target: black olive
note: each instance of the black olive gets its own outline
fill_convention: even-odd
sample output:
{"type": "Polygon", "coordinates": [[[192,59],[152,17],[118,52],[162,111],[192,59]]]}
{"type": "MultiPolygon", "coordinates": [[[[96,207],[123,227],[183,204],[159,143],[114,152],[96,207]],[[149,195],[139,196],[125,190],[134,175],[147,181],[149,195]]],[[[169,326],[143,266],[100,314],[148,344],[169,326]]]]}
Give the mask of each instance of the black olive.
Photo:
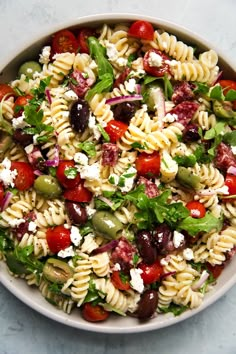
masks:
{"type": "Polygon", "coordinates": [[[88,103],[84,100],[80,99],[76,100],[71,107],[69,115],[70,124],[75,131],[79,133],[83,133],[88,126],[89,118],[89,107],[88,103]]]}
{"type": "Polygon", "coordinates": [[[85,224],[88,218],[87,212],[86,209],[79,204],[74,202],[68,201],[65,202],[65,207],[68,214],[69,218],[73,224],[77,225],[81,225],[85,224]]]}
{"type": "Polygon", "coordinates": [[[190,123],[186,128],[183,135],[183,141],[186,143],[190,143],[196,141],[198,141],[200,138],[200,136],[198,132],[198,126],[195,124],[190,123]]]}
{"type": "Polygon", "coordinates": [[[145,320],[150,318],[155,312],[157,307],[158,299],[158,295],[157,291],[148,289],[143,293],[139,302],[137,312],[136,310],[137,317],[141,320],[145,320]]]}
{"type": "Polygon", "coordinates": [[[142,230],[144,231],[139,231],[136,237],[136,243],[140,254],[146,264],[150,264],[154,263],[157,257],[157,251],[156,247],[152,244],[152,236],[150,232],[148,231],[142,230]]]}
{"type": "Polygon", "coordinates": [[[152,238],[153,242],[157,249],[160,253],[165,253],[167,250],[172,251],[174,248],[172,238],[172,233],[170,229],[165,223],[158,225],[152,234],[152,238]]]}
{"type": "Polygon", "coordinates": [[[138,107],[138,104],[133,102],[124,102],[115,106],[113,110],[114,118],[115,119],[124,122],[124,123],[129,124],[129,123],[131,119],[134,115],[138,107]]]}
{"type": "Polygon", "coordinates": [[[14,131],[13,138],[17,143],[18,143],[24,147],[33,143],[33,135],[31,134],[26,133],[21,129],[17,129],[14,131]]]}

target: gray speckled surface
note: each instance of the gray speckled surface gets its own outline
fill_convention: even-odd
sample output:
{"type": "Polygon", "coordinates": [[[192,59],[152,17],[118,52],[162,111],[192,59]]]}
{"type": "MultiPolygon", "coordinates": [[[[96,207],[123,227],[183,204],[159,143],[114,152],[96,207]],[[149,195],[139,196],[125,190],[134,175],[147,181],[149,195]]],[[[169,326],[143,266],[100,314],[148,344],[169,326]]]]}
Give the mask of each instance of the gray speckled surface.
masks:
{"type": "MultiPolygon", "coordinates": [[[[236,354],[236,290],[235,286],[216,303],[204,311],[186,321],[168,328],[142,334],[122,335],[96,334],[73,329],[54,322],[33,311],[22,303],[0,285],[0,354],[56,353],[58,354],[71,353],[89,354],[93,351],[100,354],[135,354],[143,353],[178,354],[214,354],[236,354]]],[[[196,32],[220,48],[235,61],[236,54],[235,23],[236,0],[200,0],[196,1],[184,0],[151,0],[147,1],[133,0],[69,0],[65,2],[53,0],[0,0],[0,38],[1,58],[8,57],[8,53],[20,47],[29,40],[31,35],[36,35],[50,27],[51,24],[58,24],[80,16],[108,12],[132,12],[160,17],[175,22],[196,32]]]]}

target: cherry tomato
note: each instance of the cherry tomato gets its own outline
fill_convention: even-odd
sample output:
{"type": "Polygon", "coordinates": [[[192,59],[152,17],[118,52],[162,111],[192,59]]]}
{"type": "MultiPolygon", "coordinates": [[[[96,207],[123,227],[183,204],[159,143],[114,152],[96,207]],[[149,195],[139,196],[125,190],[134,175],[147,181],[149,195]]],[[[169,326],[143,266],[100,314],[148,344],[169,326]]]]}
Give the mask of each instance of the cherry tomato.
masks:
{"type": "Polygon", "coordinates": [[[236,195],[236,177],[235,175],[227,174],[225,180],[225,185],[228,187],[229,195],[236,195]]]}
{"type": "Polygon", "coordinates": [[[28,104],[29,100],[30,100],[34,97],[28,94],[24,96],[18,96],[16,100],[13,107],[14,115],[16,117],[17,117],[21,116],[23,111],[23,107],[28,104]]]}
{"type": "Polygon", "coordinates": [[[120,290],[129,290],[130,288],[130,286],[128,278],[125,276],[126,277],[122,277],[122,274],[118,271],[113,271],[113,272],[111,276],[111,281],[116,288],[120,290]]]}
{"type": "Polygon", "coordinates": [[[71,244],[70,234],[70,230],[65,228],[62,224],[58,226],[52,228],[48,228],[46,232],[46,238],[50,251],[54,253],[58,253],[59,251],[64,249],[70,246],[71,244]]]}
{"type": "Polygon", "coordinates": [[[195,200],[191,201],[186,204],[186,208],[190,211],[190,216],[194,218],[202,218],[204,217],[206,213],[206,209],[204,205],[198,201],[193,201],[195,200]]]}
{"type": "Polygon", "coordinates": [[[165,62],[170,58],[164,54],[160,51],[156,49],[151,49],[145,53],[143,61],[144,69],[147,73],[153,76],[160,77],[164,76],[164,74],[169,72],[169,64],[165,62]],[[162,58],[162,62],[161,62],[160,66],[152,66],[150,65],[151,57],[152,54],[150,53],[154,53],[158,55],[162,58]]]}
{"type": "Polygon", "coordinates": [[[143,176],[147,178],[157,177],[160,173],[160,154],[157,152],[153,152],[152,154],[148,154],[144,152],[140,153],[142,154],[139,154],[135,162],[138,175],[143,176]]]}
{"type": "Polygon", "coordinates": [[[14,96],[16,95],[14,91],[9,85],[5,84],[0,84],[0,101],[2,100],[4,96],[8,94],[7,98],[11,97],[9,96],[14,96]]]}
{"type": "Polygon", "coordinates": [[[56,176],[61,185],[66,188],[73,188],[77,186],[81,180],[80,175],[77,171],[75,178],[68,178],[66,175],[66,171],[68,171],[71,169],[75,170],[75,165],[74,161],[67,160],[63,160],[61,161],[60,161],[56,171],[56,176]]]}
{"type": "Polygon", "coordinates": [[[25,162],[21,162],[17,161],[18,162],[13,161],[12,163],[11,161],[11,170],[17,170],[17,174],[14,180],[15,187],[19,190],[22,191],[26,190],[32,187],[32,186],[34,182],[34,171],[30,164],[25,162]]]}
{"type": "Polygon", "coordinates": [[[143,20],[138,20],[131,25],[128,31],[128,33],[129,35],[134,37],[143,39],[148,40],[153,40],[154,34],[154,29],[151,23],[148,22],[143,20]]]}
{"type": "Polygon", "coordinates": [[[90,202],[92,198],[92,193],[85,187],[84,186],[82,182],[81,181],[78,185],[73,188],[69,189],[66,190],[63,195],[65,199],[76,202],[90,202]]]}
{"type": "Polygon", "coordinates": [[[140,262],[139,267],[142,271],[141,276],[145,285],[153,283],[160,280],[161,276],[163,273],[163,268],[160,263],[158,259],[157,261],[150,265],[149,264],[141,263],[140,262]]]}
{"type": "Polygon", "coordinates": [[[110,120],[105,128],[104,128],[105,130],[108,134],[112,143],[114,143],[120,139],[125,133],[128,128],[128,125],[120,121],[116,120],[111,120],[111,122],[110,120]]]}
{"type": "MultiPolygon", "coordinates": [[[[230,80],[219,80],[220,87],[221,86],[223,89],[223,91],[224,94],[225,96],[230,89],[236,90],[236,81],[230,80]]],[[[234,100],[233,102],[232,100],[233,108],[235,111],[236,109],[236,100],[234,100]]]]}
{"type": "Polygon", "coordinates": [[[94,305],[90,303],[85,303],[82,310],[82,315],[85,320],[91,322],[97,322],[106,320],[109,316],[111,314],[102,307],[103,306],[98,305],[94,305]]]}
{"type": "Polygon", "coordinates": [[[2,183],[0,183],[0,206],[4,198],[4,188],[2,183]]]}
{"type": "Polygon", "coordinates": [[[89,36],[94,36],[95,33],[93,29],[91,28],[81,28],[77,37],[79,46],[79,52],[81,53],[85,53],[89,54],[89,48],[87,40],[89,36]]]}
{"type": "Polygon", "coordinates": [[[65,29],[58,32],[53,36],[52,43],[52,49],[54,53],[66,53],[64,52],[76,53],[78,49],[78,43],[76,38],[74,34],[70,31],[65,29]]]}
{"type": "Polygon", "coordinates": [[[219,277],[224,268],[224,267],[223,263],[222,265],[216,265],[214,266],[209,263],[206,263],[207,268],[212,274],[215,279],[219,277]]]}

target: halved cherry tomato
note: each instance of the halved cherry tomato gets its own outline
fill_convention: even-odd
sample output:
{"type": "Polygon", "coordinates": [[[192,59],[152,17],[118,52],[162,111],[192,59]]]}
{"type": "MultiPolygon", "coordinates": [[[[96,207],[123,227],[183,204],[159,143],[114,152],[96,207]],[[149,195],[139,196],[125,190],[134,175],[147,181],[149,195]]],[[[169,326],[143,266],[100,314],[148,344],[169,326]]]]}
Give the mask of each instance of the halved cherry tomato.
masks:
{"type": "Polygon", "coordinates": [[[81,28],[77,37],[79,46],[79,52],[81,53],[85,53],[89,54],[89,48],[87,40],[89,36],[94,36],[95,32],[92,28],[81,28]]]}
{"type": "Polygon", "coordinates": [[[0,206],[4,198],[4,188],[2,183],[0,183],[0,206]]]}
{"type": "Polygon", "coordinates": [[[70,31],[65,29],[58,32],[53,36],[52,43],[52,49],[54,53],[66,53],[64,52],[76,53],[78,49],[78,43],[76,38],[74,34],[70,31]]]}
{"type": "Polygon", "coordinates": [[[118,271],[113,271],[111,277],[111,281],[116,288],[120,290],[128,290],[130,289],[130,285],[127,277],[125,276],[123,277],[121,273],[118,271]]]}
{"type": "Polygon", "coordinates": [[[165,74],[169,72],[169,64],[165,61],[169,60],[169,57],[164,54],[160,51],[156,49],[151,49],[145,53],[143,61],[144,69],[147,73],[153,76],[160,77],[164,76],[165,74]],[[158,55],[162,58],[162,61],[160,65],[158,66],[155,65],[155,66],[150,65],[151,60],[151,56],[156,54],[158,55]],[[151,54],[151,53],[155,53],[155,54],[151,54]]]}
{"type": "Polygon", "coordinates": [[[28,94],[24,96],[18,96],[16,100],[13,107],[14,115],[16,117],[17,117],[21,116],[23,111],[23,107],[27,105],[28,103],[33,97],[33,96],[28,94]]]}
{"type": "Polygon", "coordinates": [[[29,163],[17,161],[18,162],[15,161],[11,162],[11,170],[17,170],[17,174],[14,180],[15,187],[19,190],[22,191],[26,190],[32,187],[35,178],[33,169],[29,163]]]}
{"type": "Polygon", "coordinates": [[[235,175],[227,174],[225,180],[225,184],[228,188],[229,195],[236,195],[236,177],[235,175]]]}
{"type": "MultiPolygon", "coordinates": [[[[219,82],[218,82],[223,89],[224,96],[225,95],[226,95],[229,90],[231,89],[236,90],[236,81],[230,80],[219,80],[219,82]]],[[[234,111],[235,109],[236,111],[236,100],[234,101],[232,101],[234,111]]]]}
{"type": "Polygon", "coordinates": [[[14,90],[9,85],[5,84],[0,84],[0,101],[2,100],[4,96],[8,94],[7,98],[12,97],[10,96],[14,96],[16,95],[14,90]]]}
{"type": "Polygon", "coordinates": [[[98,305],[94,305],[90,303],[86,303],[83,305],[82,314],[83,318],[87,321],[92,322],[97,322],[106,320],[109,316],[111,314],[102,307],[103,306],[98,305]]]}
{"type": "Polygon", "coordinates": [[[77,172],[77,176],[76,174],[75,178],[68,178],[66,175],[66,171],[68,171],[71,169],[75,169],[75,165],[74,161],[68,160],[64,160],[60,161],[56,171],[56,176],[61,185],[66,188],[73,188],[77,186],[80,182],[81,180],[79,172],[77,172]]]}
{"type": "Polygon", "coordinates": [[[223,263],[222,265],[216,265],[214,266],[209,263],[206,263],[207,268],[212,274],[215,279],[219,277],[224,268],[224,267],[223,263]]]}
{"type": "Polygon", "coordinates": [[[70,230],[65,228],[62,224],[58,226],[52,228],[48,228],[46,234],[46,238],[50,251],[54,253],[58,253],[59,251],[64,249],[70,246],[71,244],[70,234],[70,230]]]}
{"type": "Polygon", "coordinates": [[[143,20],[140,20],[133,22],[128,31],[128,35],[138,38],[144,39],[147,40],[153,40],[154,34],[154,29],[151,23],[143,20]]]}
{"type": "Polygon", "coordinates": [[[160,173],[160,154],[157,152],[153,152],[152,154],[148,154],[144,152],[140,153],[137,158],[135,163],[138,175],[143,176],[147,178],[157,177],[160,173]]]}
{"type": "Polygon", "coordinates": [[[138,269],[139,267],[142,271],[141,276],[145,285],[153,283],[160,280],[161,277],[163,273],[163,268],[159,261],[159,259],[152,264],[151,265],[143,263],[143,262],[139,264],[138,269]]]}
{"type": "Polygon", "coordinates": [[[194,218],[202,218],[204,217],[206,213],[206,209],[204,205],[198,201],[193,201],[195,200],[191,201],[186,204],[186,208],[190,211],[190,216],[194,218]]]}
{"type": "Polygon", "coordinates": [[[83,182],[80,182],[78,185],[73,188],[69,189],[66,190],[63,194],[64,198],[71,201],[78,202],[90,202],[92,198],[92,194],[85,186],[84,188],[83,182]]]}
{"type": "Polygon", "coordinates": [[[114,143],[120,139],[125,133],[128,128],[128,125],[120,121],[116,120],[111,120],[111,122],[110,120],[105,128],[104,128],[105,130],[108,134],[112,143],[114,143]]]}

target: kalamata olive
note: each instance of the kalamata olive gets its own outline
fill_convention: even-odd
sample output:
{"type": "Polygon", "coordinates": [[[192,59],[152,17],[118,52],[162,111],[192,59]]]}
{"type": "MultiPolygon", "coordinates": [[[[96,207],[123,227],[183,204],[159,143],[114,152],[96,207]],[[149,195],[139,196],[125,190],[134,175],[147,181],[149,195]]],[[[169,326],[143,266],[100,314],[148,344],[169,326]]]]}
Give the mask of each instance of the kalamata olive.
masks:
{"type": "Polygon", "coordinates": [[[142,320],[145,320],[150,318],[155,312],[157,307],[158,299],[158,295],[157,291],[149,289],[148,288],[141,296],[141,298],[139,302],[137,311],[136,312],[138,318],[142,320]]]}
{"type": "Polygon", "coordinates": [[[171,251],[171,245],[173,245],[172,238],[172,233],[170,229],[165,223],[158,225],[152,234],[153,240],[153,242],[157,249],[158,251],[159,249],[160,253],[164,253],[168,250],[171,251]]]}
{"type": "Polygon", "coordinates": [[[21,129],[16,129],[13,135],[13,139],[18,143],[24,147],[33,143],[33,135],[31,134],[26,133],[21,129]]]}
{"type": "Polygon", "coordinates": [[[152,243],[152,236],[150,232],[148,231],[143,230],[138,232],[136,238],[136,242],[139,252],[145,263],[150,264],[154,263],[157,257],[157,251],[155,247],[152,243]]]}
{"type": "Polygon", "coordinates": [[[62,192],[61,188],[56,178],[53,177],[48,175],[39,175],[41,176],[37,177],[34,183],[34,188],[38,193],[43,195],[44,197],[51,198],[57,198],[62,192]]]}
{"type": "Polygon", "coordinates": [[[200,136],[198,132],[198,126],[196,124],[192,124],[192,123],[187,126],[183,135],[183,141],[186,143],[190,143],[196,141],[198,141],[200,138],[200,136]]]}
{"type": "Polygon", "coordinates": [[[88,126],[89,118],[89,108],[88,104],[85,100],[79,99],[75,101],[71,107],[69,117],[71,126],[76,132],[83,133],[88,126]]]}
{"type": "Polygon", "coordinates": [[[110,239],[115,239],[119,236],[117,235],[118,231],[122,230],[123,226],[121,222],[111,213],[107,211],[98,211],[93,215],[92,219],[92,223],[94,228],[97,233],[106,238],[112,240],[110,239]]]}
{"type": "Polygon", "coordinates": [[[43,268],[43,274],[46,279],[54,283],[61,284],[63,284],[69,279],[73,276],[73,272],[69,265],[65,262],[54,258],[48,258],[43,268]]]}
{"type": "Polygon", "coordinates": [[[65,203],[65,207],[68,214],[69,218],[73,224],[77,225],[81,225],[85,224],[88,218],[87,212],[85,207],[82,206],[78,203],[77,203],[70,201],[66,201],[65,203]]]}
{"type": "Polygon", "coordinates": [[[114,111],[113,109],[114,119],[115,119],[123,122],[127,124],[129,124],[129,123],[131,119],[134,115],[138,107],[137,103],[131,102],[124,102],[115,106],[114,111]]]}

